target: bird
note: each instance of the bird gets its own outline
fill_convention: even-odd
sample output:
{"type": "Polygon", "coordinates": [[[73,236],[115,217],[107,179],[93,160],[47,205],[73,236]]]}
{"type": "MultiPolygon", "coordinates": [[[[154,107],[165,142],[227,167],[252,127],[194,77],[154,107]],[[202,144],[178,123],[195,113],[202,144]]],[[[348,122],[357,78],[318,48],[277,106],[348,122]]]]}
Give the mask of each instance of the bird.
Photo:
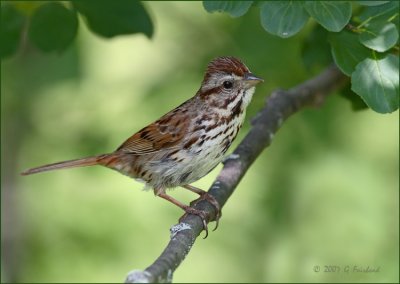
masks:
{"type": "Polygon", "coordinates": [[[236,137],[244,121],[246,110],[254,94],[256,85],[264,80],[254,75],[240,59],[230,56],[223,56],[213,59],[208,65],[201,86],[195,95],[154,122],[143,128],[129,138],[113,152],[89,157],[48,164],[23,171],[21,175],[29,175],[53,170],[98,165],[108,168],[145,183],[147,187],[153,189],[155,195],[164,199],[183,209],[186,214],[193,214],[200,217],[207,237],[208,233],[206,213],[183,203],[167,194],[167,189],[181,187],[200,195],[198,200],[207,199],[215,208],[217,213],[215,219],[217,228],[221,212],[218,201],[204,190],[195,187],[190,184],[206,175],[222,161],[226,152],[236,137]]]}

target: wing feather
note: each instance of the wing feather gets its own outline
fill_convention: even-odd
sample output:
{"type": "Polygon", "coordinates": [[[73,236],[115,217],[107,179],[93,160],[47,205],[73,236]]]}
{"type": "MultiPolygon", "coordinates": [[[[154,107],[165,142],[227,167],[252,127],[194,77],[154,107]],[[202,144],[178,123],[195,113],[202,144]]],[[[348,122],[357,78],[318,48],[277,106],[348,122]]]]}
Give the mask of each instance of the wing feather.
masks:
{"type": "Polygon", "coordinates": [[[117,150],[119,152],[132,153],[130,154],[141,155],[154,153],[164,149],[177,147],[182,140],[188,129],[190,121],[183,116],[176,113],[178,108],[175,111],[168,113],[155,122],[142,129],[124,142],[117,150]]]}

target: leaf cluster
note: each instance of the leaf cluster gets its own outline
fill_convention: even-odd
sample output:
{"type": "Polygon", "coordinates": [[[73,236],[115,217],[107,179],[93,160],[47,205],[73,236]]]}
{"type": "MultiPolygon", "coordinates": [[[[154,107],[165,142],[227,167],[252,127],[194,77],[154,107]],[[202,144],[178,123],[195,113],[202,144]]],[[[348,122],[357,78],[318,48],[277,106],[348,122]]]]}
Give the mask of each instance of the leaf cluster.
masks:
{"type": "Polygon", "coordinates": [[[22,40],[24,32],[29,40],[38,48],[44,52],[60,52],[66,49],[73,41],[77,35],[79,23],[78,18],[79,15],[83,18],[86,24],[92,32],[100,36],[108,38],[114,37],[120,35],[142,33],[149,37],[153,35],[153,25],[151,19],[144,6],[139,1],[129,0],[108,1],[106,0],[86,1],[82,0],[75,0],[71,1],[53,1],[49,2],[41,1],[24,2],[2,1],[1,10],[1,24],[0,33],[1,45],[0,54],[2,59],[13,55],[18,49],[22,40]]]}

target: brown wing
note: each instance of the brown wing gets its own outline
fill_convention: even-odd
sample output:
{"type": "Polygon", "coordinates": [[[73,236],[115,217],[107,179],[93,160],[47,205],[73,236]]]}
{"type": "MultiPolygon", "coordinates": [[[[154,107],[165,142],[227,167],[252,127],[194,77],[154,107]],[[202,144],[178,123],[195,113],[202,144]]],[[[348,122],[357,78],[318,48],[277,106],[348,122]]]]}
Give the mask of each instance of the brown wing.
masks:
{"type": "Polygon", "coordinates": [[[138,155],[153,153],[167,148],[171,148],[178,145],[182,140],[187,131],[189,124],[189,120],[183,112],[181,114],[178,107],[175,111],[168,113],[155,122],[149,125],[138,132],[125,141],[116,151],[130,153],[138,155]]]}

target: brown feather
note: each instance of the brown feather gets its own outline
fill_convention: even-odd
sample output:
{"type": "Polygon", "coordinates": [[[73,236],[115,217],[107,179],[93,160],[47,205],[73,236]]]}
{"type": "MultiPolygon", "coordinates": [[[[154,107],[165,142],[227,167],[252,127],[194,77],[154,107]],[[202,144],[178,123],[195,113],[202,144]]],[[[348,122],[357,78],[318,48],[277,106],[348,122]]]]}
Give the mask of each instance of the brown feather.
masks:
{"type": "Polygon", "coordinates": [[[245,73],[246,73],[250,72],[248,68],[238,59],[233,57],[219,57],[210,62],[207,68],[206,77],[208,73],[209,74],[219,72],[238,75],[238,76],[243,77],[245,73]]]}
{"type": "Polygon", "coordinates": [[[181,106],[168,113],[155,122],[149,125],[138,132],[125,141],[117,150],[116,152],[121,152],[139,155],[154,153],[163,150],[174,147],[185,138],[190,120],[179,120],[180,116],[179,114],[181,106]]]}
{"type": "Polygon", "coordinates": [[[103,154],[105,155],[93,156],[95,157],[90,157],[79,159],[65,161],[49,164],[34,168],[29,169],[21,173],[21,175],[28,175],[48,171],[60,169],[79,167],[96,165],[101,164],[106,160],[114,155],[112,154],[103,154]]]}

